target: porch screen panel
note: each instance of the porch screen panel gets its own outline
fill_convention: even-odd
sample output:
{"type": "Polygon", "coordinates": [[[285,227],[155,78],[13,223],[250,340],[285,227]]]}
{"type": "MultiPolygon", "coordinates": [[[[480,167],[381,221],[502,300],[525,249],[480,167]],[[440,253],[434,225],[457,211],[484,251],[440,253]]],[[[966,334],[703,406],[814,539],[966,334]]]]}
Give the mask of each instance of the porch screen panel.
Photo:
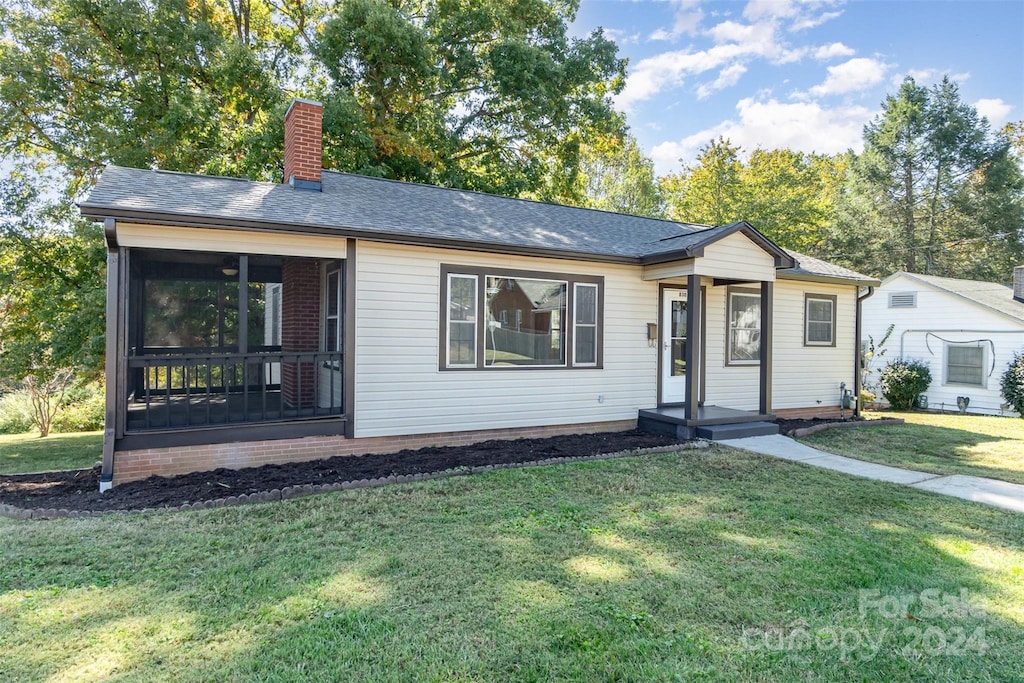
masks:
{"type": "Polygon", "coordinates": [[[448,280],[448,366],[453,367],[476,365],[477,276],[451,274],[448,280]]]}

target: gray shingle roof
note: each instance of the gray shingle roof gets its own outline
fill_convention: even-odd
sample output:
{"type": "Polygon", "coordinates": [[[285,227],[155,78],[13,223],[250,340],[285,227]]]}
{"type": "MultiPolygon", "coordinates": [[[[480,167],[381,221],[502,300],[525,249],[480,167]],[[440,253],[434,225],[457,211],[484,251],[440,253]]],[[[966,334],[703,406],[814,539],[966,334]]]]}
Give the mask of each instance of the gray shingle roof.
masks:
{"type": "Polygon", "coordinates": [[[1014,299],[1012,287],[997,283],[981,281],[949,278],[905,272],[900,271],[886,279],[886,282],[898,276],[902,276],[920,281],[940,290],[951,293],[1024,323],[1024,303],[1014,299]]]}
{"type": "MultiPolygon", "coordinates": [[[[731,226],[712,227],[504,197],[482,193],[326,171],[322,175],[322,192],[298,190],[285,185],[229,178],[110,166],[80,206],[84,215],[98,218],[139,219],[176,219],[180,221],[217,222],[340,233],[366,237],[435,241],[441,244],[471,243],[627,260],[675,252],[727,233],[731,226]]],[[[856,280],[870,279],[818,260],[798,255],[800,269],[793,272],[856,280]]]]}
{"type": "Polygon", "coordinates": [[[779,271],[780,277],[787,274],[796,276],[829,277],[856,281],[866,285],[875,285],[880,284],[878,280],[838,265],[787,249],[785,251],[797,262],[795,267],[779,271]]]}

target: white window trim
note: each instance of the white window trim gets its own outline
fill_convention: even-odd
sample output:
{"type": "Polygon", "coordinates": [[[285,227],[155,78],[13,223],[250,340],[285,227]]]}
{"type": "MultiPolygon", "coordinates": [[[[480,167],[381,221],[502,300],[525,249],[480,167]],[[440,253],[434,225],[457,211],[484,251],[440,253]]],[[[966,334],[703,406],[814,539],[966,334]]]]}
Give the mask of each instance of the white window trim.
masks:
{"type": "Polygon", "coordinates": [[[446,299],[444,303],[446,319],[444,337],[445,361],[445,368],[477,368],[478,351],[477,347],[478,341],[477,334],[480,315],[478,310],[479,304],[477,292],[479,287],[479,276],[474,274],[448,273],[446,299]],[[457,321],[451,319],[451,309],[452,283],[453,279],[465,279],[472,280],[474,284],[473,288],[474,316],[472,321],[457,321]],[[469,325],[473,326],[473,362],[459,363],[453,363],[451,357],[451,334],[452,324],[469,325]]]}
{"type": "Polygon", "coordinates": [[[987,389],[988,378],[988,374],[987,370],[990,365],[989,353],[990,351],[987,345],[974,342],[945,342],[942,370],[943,374],[943,386],[967,387],[987,389]],[[980,348],[982,351],[981,374],[981,384],[959,382],[954,382],[949,380],[949,361],[950,357],[949,350],[952,347],[961,347],[980,348]]]}
{"type": "Polygon", "coordinates": [[[809,346],[832,347],[836,346],[837,304],[837,300],[831,296],[824,296],[820,295],[806,294],[804,304],[805,308],[804,313],[804,345],[809,346]],[[831,308],[831,313],[830,320],[826,321],[817,320],[813,321],[810,318],[810,305],[812,301],[817,302],[826,302],[830,304],[831,308]],[[810,341],[810,322],[819,323],[823,323],[828,322],[830,326],[830,339],[827,341],[810,341]]]}
{"type": "MultiPolygon", "coordinates": [[[[727,295],[726,328],[726,349],[725,364],[728,366],[744,366],[748,367],[760,365],[760,359],[732,359],[733,316],[732,314],[733,308],[733,296],[741,296],[757,299],[759,312],[760,310],[760,293],[752,290],[728,290],[727,295]]],[[[735,328],[738,329],[755,329],[760,333],[760,312],[757,319],[758,323],[757,328],[735,328]]]]}
{"type": "Polygon", "coordinates": [[[596,367],[599,356],[598,343],[599,345],[598,332],[599,312],[600,308],[599,293],[599,288],[597,284],[591,283],[573,283],[573,336],[572,365],[576,367],[596,367]],[[577,323],[576,309],[579,299],[577,293],[579,289],[586,287],[594,289],[594,323],[577,323]],[[594,360],[589,362],[581,362],[576,359],[577,342],[577,330],[582,327],[594,329],[594,360]]]}

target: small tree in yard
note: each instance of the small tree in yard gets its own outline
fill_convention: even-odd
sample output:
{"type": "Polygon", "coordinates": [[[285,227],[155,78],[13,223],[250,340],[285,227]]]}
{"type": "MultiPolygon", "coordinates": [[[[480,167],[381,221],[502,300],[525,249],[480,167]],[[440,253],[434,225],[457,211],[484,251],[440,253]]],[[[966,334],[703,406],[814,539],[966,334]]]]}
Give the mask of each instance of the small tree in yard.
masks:
{"type": "Polygon", "coordinates": [[[883,395],[894,410],[909,410],[913,407],[917,396],[927,390],[932,380],[931,372],[926,362],[918,360],[894,359],[883,368],[880,374],[883,395]]]}
{"type": "Polygon", "coordinates": [[[1014,408],[1020,416],[1024,418],[1024,352],[1016,353],[1001,378],[1001,393],[1006,402],[1014,408]]]}

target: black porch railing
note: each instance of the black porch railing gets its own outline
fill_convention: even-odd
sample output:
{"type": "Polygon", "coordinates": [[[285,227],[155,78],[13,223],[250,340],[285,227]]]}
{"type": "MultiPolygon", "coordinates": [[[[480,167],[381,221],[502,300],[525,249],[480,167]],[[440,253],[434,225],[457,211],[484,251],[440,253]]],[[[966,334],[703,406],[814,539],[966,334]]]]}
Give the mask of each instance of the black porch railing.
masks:
{"type": "Polygon", "coordinates": [[[344,405],[342,368],[343,354],[339,352],[286,353],[261,351],[249,353],[193,353],[135,356],[128,358],[129,388],[126,429],[130,431],[320,418],[344,415],[344,405]]]}

